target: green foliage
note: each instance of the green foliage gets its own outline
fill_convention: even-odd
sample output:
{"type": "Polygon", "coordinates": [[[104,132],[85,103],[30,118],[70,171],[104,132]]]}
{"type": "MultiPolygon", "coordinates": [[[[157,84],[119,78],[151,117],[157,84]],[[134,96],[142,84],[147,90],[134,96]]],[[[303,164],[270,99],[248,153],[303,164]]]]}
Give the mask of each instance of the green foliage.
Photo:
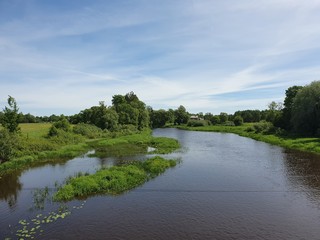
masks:
{"type": "Polygon", "coordinates": [[[0,130],[0,163],[3,161],[7,161],[13,158],[17,154],[18,142],[18,138],[16,134],[8,131],[7,129],[4,129],[0,130]]]}
{"type": "Polygon", "coordinates": [[[17,105],[16,101],[13,97],[9,96],[7,101],[9,106],[10,107],[5,107],[3,110],[3,115],[0,120],[3,127],[7,129],[9,132],[14,133],[18,132],[20,130],[19,125],[19,115],[18,113],[19,109],[17,105]]]}
{"type": "Polygon", "coordinates": [[[228,126],[235,126],[234,122],[232,121],[227,121],[223,124],[221,125],[228,126]]]}
{"type": "Polygon", "coordinates": [[[189,120],[187,124],[187,126],[197,127],[200,126],[207,126],[208,124],[209,123],[205,120],[189,120]]]}
{"type": "Polygon", "coordinates": [[[70,132],[71,130],[71,125],[66,118],[62,118],[62,119],[58,121],[53,124],[49,131],[48,136],[52,137],[54,136],[58,136],[62,131],[66,132],[70,132]]]}
{"type": "MultiPolygon", "coordinates": [[[[287,135],[275,128],[271,128],[273,133],[267,133],[270,131],[265,131],[257,130],[261,132],[259,133],[255,132],[254,124],[250,123],[246,123],[241,126],[233,126],[235,127],[219,125],[214,125],[203,127],[193,127],[179,126],[178,128],[187,130],[200,131],[206,131],[232,133],[237,134],[244,137],[248,137],[256,140],[266,142],[275,145],[281,146],[285,148],[295,149],[303,151],[312,152],[320,154],[320,142],[319,138],[310,138],[300,137],[300,138],[295,135],[287,135]]],[[[270,122],[268,127],[263,129],[268,129],[270,126],[270,122]]]]}
{"type": "Polygon", "coordinates": [[[315,81],[299,90],[296,95],[293,101],[292,114],[291,122],[295,131],[300,134],[314,136],[320,134],[320,81],[315,81]]]}
{"type": "Polygon", "coordinates": [[[235,126],[241,126],[243,123],[243,118],[240,116],[236,116],[233,121],[235,126]]]}
{"type": "Polygon", "coordinates": [[[280,127],[287,130],[292,130],[293,127],[291,122],[293,105],[294,99],[299,91],[304,87],[300,86],[292,86],[294,87],[289,87],[286,91],[286,96],[284,102],[284,106],[279,126],[280,127]]]}
{"type": "Polygon", "coordinates": [[[264,133],[262,134],[270,133],[274,131],[274,127],[272,123],[270,122],[265,121],[261,121],[257,123],[254,123],[251,127],[247,128],[248,133],[249,132],[252,131],[256,133],[264,133]]]}
{"type": "Polygon", "coordinates": [[[216,125],[220,123],[220,117],[217,115],[214,116],[210,119],[211,123],[211,124],[216,125]]]}
{"type": "Polygon", "coordinates": [[[155,137],[151,136],[150,131],[142,132],[130,135],[120,136],[115,138],[98,140],[87,143],[93,148],[96,149],[96,154],[99,156],[110,156],[111,153],[115,156],[128,156],[133,155],[136,153],[147,153],[148,147],[152,147],[156,149],[151,153],[166,154],[172,152],[180,147],[179,142],[175,139],[168,138],[164,137],[155,137]]]}
{"type": "Polygon", "coordinates": [[[262,120],[262,114],[260,110],[245,110],[241,111],[236,111],[234,114],[234,116],[241,116],[243,118],[243,122],[249,123],[252,122],[260,122],[258,121],[262,120]]]}
{"type": "Polygon", "coordinates": [[[220,122],[222,124],[226,123],[228,120],[228,114],[223,112],[221,112],[219,116],[220,122]]]}
{"type": "Polygon", "coordinates": [[[148,128],[150,124],[149,113],[144,103],[141,101],[139,99],[133,92],[129,92],[131,93],[127,93],[125,96],[119,95],[114,95],[112,101],[113,107],[117,113],[119,117],[118,122],[119,120],[119,124],[124,125],[133,125],[137,127],[137,129],[141,130],[145,128],[148,128]]]}
{"type": "Polygon", "coordinates": [[[178,125],[187,123],[189,119],[189,115],[184,106],[180,105],[174,112],[175,120],[175,124],[179,124],[178,125]]]}
{"type": "Polygon", "coordinates": [[[176,165],[176,161],[172,160],[166,160],[160,157],[155,157],[144,162],[134,162],[128,165],[116,166],[106,169],[99,170],[95,174],[71,178],[66,185],[59,189],[57,193],[54,196],[54,200],[59,201],[69,201],[75,198],[83,197],[87,197],[93,194],[120,194],[141,185],[149,179],[154,177],[162,173],[167,169],[176,165]]]}
{"type": "Polygon", "coordinates": [[[76,134],[78,134],[86,137],[90,139],[97,138],[97,137],[101,137],[103,133],[103,131],[99,128],[95,126],[90,124],[80,123],[73,127],[73,132],[76,134]]]}
{"type": "Polygon", "coordinates": [[[141,166],[149,175],[150,177],[154,177],[159,175],[165,172],[168,168],[176,166],[177,162],[174,160],[166,160],[161,157],[157,156],[156,157],[149,159],[142,163],[141,166]]]}

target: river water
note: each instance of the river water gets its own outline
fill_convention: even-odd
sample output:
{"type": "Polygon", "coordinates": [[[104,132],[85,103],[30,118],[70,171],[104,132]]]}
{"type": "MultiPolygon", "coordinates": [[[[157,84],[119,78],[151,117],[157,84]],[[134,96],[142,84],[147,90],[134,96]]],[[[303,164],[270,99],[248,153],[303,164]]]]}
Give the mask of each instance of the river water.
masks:
{"type": "MultiPolygon", "coordinates": [[[[84,201],[77,200],[68,203],[71,214],[65,218],[42,226],[43,232],[35,234],[36,239],[183,239],[320,239],[320,156],[292,151],[232,134],[184,131],[175,129],[157,129],[152,133],[156,136],[165,136],[178,139],[182,145],[182,149],[164,157],[180,159],[180,164],[154,179],[135,189],[119,196],[93,196],[84,201]]],[[[126,159],[110,158],[90,158],[85,155],[65,162],[38,166],[0,179],[0,239],[9,238],[14,239],[21,219],[29,220],[39,214],[57,210],[58,204],[45,201],[44,210],[34,207],[34,191],[47,187],[51,191],[69,176],[81,171],[91,173],[103,166],[112,166],[126,159]]],[[[146,156],[135,156],[136,160],[146,156]]]]}

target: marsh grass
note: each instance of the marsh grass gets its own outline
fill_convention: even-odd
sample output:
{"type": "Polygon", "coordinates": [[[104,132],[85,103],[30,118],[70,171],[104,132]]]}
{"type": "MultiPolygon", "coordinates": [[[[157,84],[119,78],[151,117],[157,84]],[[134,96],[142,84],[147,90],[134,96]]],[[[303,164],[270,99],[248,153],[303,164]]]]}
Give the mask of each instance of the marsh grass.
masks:
{"type": "Polygon", "coordinates": [[[83,176],[72,178],[67,181],[67,184],[60,188],[52,198],[56,201],[69,201],[75,198],[81,198],[96,194],[113,194],[111,195],[120,194],[134,188],[159,175],[165,172],[166,169],[176,166],[176,160],[167,160],[161,157],[157,156],[142,162],[131,162],[130,164],[119,166],[115,166],[106,169],[102,169],[91,175],[83,176]]]}

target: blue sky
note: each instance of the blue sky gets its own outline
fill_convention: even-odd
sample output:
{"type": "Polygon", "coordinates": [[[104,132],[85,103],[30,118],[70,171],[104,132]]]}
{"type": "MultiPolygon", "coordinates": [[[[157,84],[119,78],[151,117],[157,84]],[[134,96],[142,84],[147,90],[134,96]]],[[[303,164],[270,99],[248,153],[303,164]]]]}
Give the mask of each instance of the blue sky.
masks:
{"type": "Polygon", "coordinates": [[[259,1],[247,0],[132,0],[128,1],[60,0],[0,0],[0,108],[4,107],[8,95],[15,97],[21,110],[25,113],[29,112],[36,115],[73,114],[97,104],[104,99],[109,106],[113,95],[134,91],[142,101],[156,109],[176,108],[183,104],[189,112],[211,112],[215,114],[222,112],[232,113],[237,110],[252,109],[265,109],[270,101],[283,101],[285,90],[292,85],[305,85],[320,79],[320,0],[263,0],[259,1]]]}

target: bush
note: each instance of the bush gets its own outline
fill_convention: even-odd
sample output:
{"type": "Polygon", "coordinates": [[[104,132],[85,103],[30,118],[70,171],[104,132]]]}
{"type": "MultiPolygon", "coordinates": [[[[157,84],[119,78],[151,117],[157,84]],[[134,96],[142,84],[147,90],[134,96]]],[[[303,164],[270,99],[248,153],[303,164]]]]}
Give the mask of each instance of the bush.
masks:
{"type": "Polygon", "coordinates": [[[52,137],[53,136],[57,136],[58,134],[58,130],[62,130],[66,132],[70,132],[71,130],[71,125],[66,118],[62,118],[62,119],[54,123],[53,124],[49,131],[48,135],[52,137]]]}
{"type": "Polygon", "coordinates": [[[237,126],[241,126],[243,123],[243,118],[240,116],[236,116],[233,121],[236,127],[237,126]]]}
{"type": "Polygon", "coordinates": [[[235,126],[234,122],[232,121],[227,121],[223,124],[221,125],[228,126],[235,126]]]}
{"type": "Polygon", "coordinates": [[[53,136],[50,136],[49,140],[51,141],[49,142],[55,143],[59,145],[66,144],[74,144],[79,143],[84,141],[84,137],[81,136],[73,133],[72,132],[68,132],[61,130],[57,130],[57,134],[53,136]]]}
{"type": "Polygon", "coordinates": [[[264,133],[262,134],[272,133],[276,131],[276,129],[271,122],[264,121],[260,121],[260,122],[253,124],[254,125],[246,129],[247,132],[264,133]]]}
{"type": "Polygon", "coordinates": [[[18,142],[18,138],[16,134],[14,133],[10,133],[7,129],[3,129],[1,130],[0,131],[0,163],[3,161],[7,161],[13,158],[17,153],[18,142]]]}
{"type": "Polygon", "coordinates": [[[75,133],[80,135],[85,136],[91,139],[96,138],[102,136],[103,131],[99,128],[93,125],[81,123],[74,126],[73,131],[75,133]]]}
{"type": "Polygon", "coordinates": [[[206,120],[189,120],[187,124],[187,126],[194,127],[207,126],[208,124],[206,120]]]}

